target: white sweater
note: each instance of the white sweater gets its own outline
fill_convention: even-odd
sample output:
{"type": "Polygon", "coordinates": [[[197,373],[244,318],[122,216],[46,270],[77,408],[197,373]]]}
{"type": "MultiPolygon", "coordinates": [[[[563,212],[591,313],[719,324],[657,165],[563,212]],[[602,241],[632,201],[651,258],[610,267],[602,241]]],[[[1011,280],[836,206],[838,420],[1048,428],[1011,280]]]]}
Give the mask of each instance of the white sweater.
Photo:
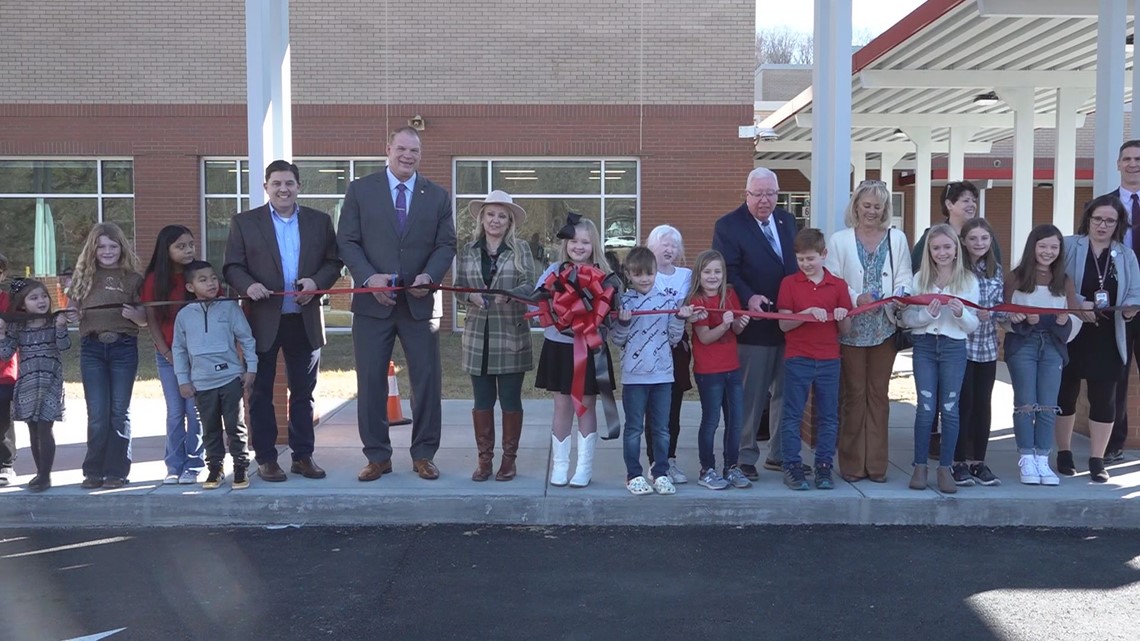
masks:
{"type": "MultiPolygon", "coordinates": [[[[965,340],[968,335],[977,328],[979,322],[975,310],[966,306],[961,317],[956,317],[944,304],[937,315],[932,317],[926,306],[909,305],[903,311],[902,316],[903,324],[911,329],[913,334],[943,335],[949,338],[965,340]]],[[[915,294],[931,293],[952,295],[975,303],[979,301],[980,292],[976,278],[970,273],[966,292],[954,292],[937,288],[929,292],[918,291],[918,277],[916,273],[909,291],[915,294]]]]}
{"type": "MultiPolygon", "coordinates": [[[[835,232],[827,241],[827,255],[825,261],[825,267],[836,276],[844,280],[848,285],[853,304],[861,293],[864,279],[864,267],[859,259],[858,240],[852,227],[835,232]]],[[[890,229],[890,252],[884,266],[880,282],[880,291],[883,296],[890,296],[900,288],[910,287],[913,277],[911,265],[910,252],[905,235],[900,230],[890,229]],[[892,254],[894,261],[890,260],[892,254]]]]}

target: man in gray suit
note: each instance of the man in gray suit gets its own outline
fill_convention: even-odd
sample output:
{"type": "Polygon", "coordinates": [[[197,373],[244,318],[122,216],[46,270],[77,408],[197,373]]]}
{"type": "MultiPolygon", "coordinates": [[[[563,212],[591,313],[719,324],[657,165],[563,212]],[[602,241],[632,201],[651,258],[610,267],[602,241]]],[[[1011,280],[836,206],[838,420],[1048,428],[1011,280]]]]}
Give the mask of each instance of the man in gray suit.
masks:
{"type": "MultiPolygon", "coordinates": [[[[422,148],[417,130],[404,126],[392,132],[387,143],[387,170],[352,181],[347,190],[336,235],[341,257],[359,287],[403,286],[413,288],[442,282],[456,254],[456,238],[450,194],[417,173],[422,148]]],[[[432,460],[440,444],[442,378],[439,337],[431,321],[442,309],[441,293],[425,289],[409,289],[393,294],[381,293],[352,296],[354,348],[358,385],[358,428],[368,463],[357,477],[361,481],[373,481],[392,470],[387,404],[388,390],[388,364],[398,335],[407,358],[413,396],[411,453],[414,471],[423,479],[437,479],[440,472],[432,460]]]]}
{"type": "Polygon", "coordinates": [[[321,350],[325,343],[323,309],[313,295],[304,293],[294,296],[271,296],[273,292],[328,290],[340,276],[342,264],[337,255],[336,237],[328,214],[295,203],[301,187],[297,165],[278,159],[266,167],[264,187],[270,201],[266,205],[235,215],[231,220],[223,271],[225,279],[237,292],[253,299],[246,305],[260,366],[250,396],[250,437],[261,479],[278,483],[288,478],[277,462],[276,442],[278,429],[273,397],[278,352],[283,350],[289,391],[289,423],[288,438],[293,460],[290,471],[316,480],[327,475],[314,461],[314,396],[321,350]]]}

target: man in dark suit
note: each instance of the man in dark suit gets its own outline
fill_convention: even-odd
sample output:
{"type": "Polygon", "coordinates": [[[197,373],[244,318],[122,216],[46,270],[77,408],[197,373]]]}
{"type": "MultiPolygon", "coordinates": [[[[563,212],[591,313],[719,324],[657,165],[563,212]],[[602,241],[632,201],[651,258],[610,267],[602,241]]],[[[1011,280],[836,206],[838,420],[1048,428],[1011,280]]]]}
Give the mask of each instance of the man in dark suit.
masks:
{"type": "MultiPolygon", "coordinates": [[[[798,271],[793,247],[796,227],[794,217],[788,212],[775,206],[779,190],[777,176],[767,168],[756,168],[749,175],[746,183],[745,202],[735,210],[721,217],[715,224],[713,247],[724,255],[728,280],[744,306],[751,311],[775,311],[775,304],[782,278],[798,271]]],[[[777,321],[753,319],[738,337],[738,350],[744,388],[743,428],[739,462],[742,471],[749,479],[758,480],[759,448],[756,437],[756,428],[764,411],[767,394],[771,390],[769,455],[764,467],[777,471],[781,470],[779,425],[783,399],[784,338],[777,321]]]]}
{"type": "Polygon", "coordinates": [[[314,462],[313,395],[316,385],[321,349],[325,343],[323,309],[313,295],[276,296],[272,293],[329,289],[340,276],[342,265],[337,256],[336,238],[329,215],[295,203],[301,187],[298,167],[284,160],[276,160],[266,168],[264,188],[270,201],[265,205],[232,217],[223,268],[224,280],[239,293],[253,299],[246,306],[260,364],[250,396],[250,433],[260,478],[272,482],[286,481],[286,475],[277,462],[276,442],[278,430],[273,397],[278,351],[284,352],[289,393],[289,445],[292,451],[291,472],[319,480],[327,474],[314,462]]]}
{"type": "Polygon", "coordinates": [[[358,285],[366,287],[403,286],[413,288],[393,294],[384,292],[352,296],[354,347],[358,384],[358,428],[368,463],[357,477],[362,481],[373,481],[392,470],[387,405],[389,363],[397,335],[408,358],[413,400],[411,453],[414,471],[423,479],[437,479],[440,472],[432,460],[440,443],[442,375],[439,338],[431,319],[443,314],[441,293],[415,287],[441,283],[456,254],[456,235],[449,193],[417,173],[421,155],[421,142],[417,131],[409,126],[395,130],[388,139],[386,170],[353,181],[348,187],[340,219],[337,239],[341,257],[358,285]]]}
{"type": "MultiPolygon", "coordinates": [[[[1134,250],[1140,257],[1140,140],[1130,140],[1123,143],[1119,150],[1117,166],[1121,179],[1121,184],[1118,189],[1105,195],[1114,195],[1120,199],[1128,216],[1128,225],[1125,230],[1124,244],[1134,250]]],[[[1127,331],[1127,350],[1129,359],[1119,380],[1116,392],[1116,403],[1115,420],[1104,457],[1105,464],[1118,462],[1124,459],[1123,449],[1128,433],[1127,401],[1130,374],[1134,363],[1140,363],[1140,318],[1128,322],[1127,331]]]]}

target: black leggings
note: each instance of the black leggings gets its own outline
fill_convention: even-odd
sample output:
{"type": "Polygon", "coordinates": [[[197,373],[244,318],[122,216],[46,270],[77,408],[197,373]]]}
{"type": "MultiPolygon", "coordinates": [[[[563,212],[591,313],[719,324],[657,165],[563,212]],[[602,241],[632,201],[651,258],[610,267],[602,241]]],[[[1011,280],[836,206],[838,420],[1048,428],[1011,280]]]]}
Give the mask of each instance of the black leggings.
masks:
{"type": "MultiPolygon", "coordinates": [[[[1086,380],[1086,394],[1089,406],[1088,420],[1105,423],[1113,423],[1115,418],[1116,380],[1086,380]]],[[[1071,416],[1075,414],[1077,401],[1080,391],[1080,384],[1083,379],[1077,373],[1070,373],[1070,368],[1065,368],[1062,373],[1058,401],[1061,411],[1060,416],[1071,416]]]]}
{"type": "Polygon", "coordinates": [[[955,462],[976,461],[984,461],[991,432],[991,399],[996,376],[997,361],[981,362],[967,361],[960,396],[960,429],[954,458],[955,462]]]}
{"type": "Polygon", "coordinates": [[[56,450],[56,443],[54,438],[52,421],[27,421],[30,439],[30,449],[35,463],[38,476],[46,476],[50,475],[54,462],[56,450]]]}
{"type": "Polygon", "coordinates": [[[525,372],[491,375],[471,375],[475,410],[490,410],[494,409],[496,398],[498,398],[500,406],[503,411],[522,411],[521,393],[525,372]]]}

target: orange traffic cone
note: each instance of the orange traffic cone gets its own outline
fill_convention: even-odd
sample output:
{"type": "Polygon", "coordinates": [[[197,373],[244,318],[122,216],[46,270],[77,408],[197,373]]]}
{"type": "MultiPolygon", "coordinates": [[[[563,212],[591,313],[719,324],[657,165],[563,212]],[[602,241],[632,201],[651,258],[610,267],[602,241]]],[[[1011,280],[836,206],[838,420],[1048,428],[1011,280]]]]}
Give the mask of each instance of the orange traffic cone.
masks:
{"type": "Polygon", "coordinates": [[[399,393],[394,362],[390,361],[388,376],[388,390],[387,412],[390,426],[405,425],[409,424],[413,421],[404,417],[402,413],[401,399],[399,393]]]}

